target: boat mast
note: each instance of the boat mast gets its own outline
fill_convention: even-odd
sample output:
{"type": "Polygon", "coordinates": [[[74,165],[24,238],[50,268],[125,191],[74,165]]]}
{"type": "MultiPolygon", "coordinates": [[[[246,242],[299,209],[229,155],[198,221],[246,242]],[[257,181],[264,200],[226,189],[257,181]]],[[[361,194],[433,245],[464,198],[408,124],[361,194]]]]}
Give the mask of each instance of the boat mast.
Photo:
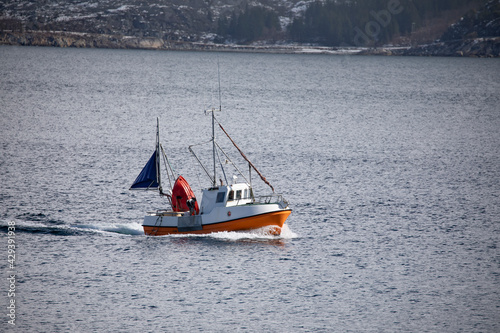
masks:
{"type": "Polygon", "coordinates": [[[215,110],[212,110],[212,133],[213,153],[213,175],[214,173],[213,180],[213,187],[216,187],[217,184],[216,179],[216,156],[215,145],[216,147],[215,138],[215,110]]]}
{"type": "MultiPolygon", "coordinates": [[[[216,151],[215,130],[215,109],[212,109],[212,132],[213,154],[213,170],[214,174],[213,181],[213,187],[217,187],[216,168],[216,151]]],[[[219,59],[217,56],[218,81],[219,103],[219,112],[221,112],[221,91],[220,70],[219,59]]]]}
{"type": "Polygon", "coordinates": [[[161,178],[160,169],[160,150],[159,131],[159,119],[157,116],[157,124],[156,143],[156,174],[158,185],[159,193],[162,194],[161,178]]]}

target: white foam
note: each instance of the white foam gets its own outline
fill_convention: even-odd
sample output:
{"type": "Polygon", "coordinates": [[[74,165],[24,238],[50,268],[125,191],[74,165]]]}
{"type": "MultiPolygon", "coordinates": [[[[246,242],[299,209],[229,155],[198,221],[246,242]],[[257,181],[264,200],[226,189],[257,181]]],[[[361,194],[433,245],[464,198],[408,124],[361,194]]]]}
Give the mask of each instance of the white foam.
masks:
{"type": "Polygon", "coordinates": [[[131,235],[143,235],[144,233],[142,225],[138,223],[132,223],[130,224],[115,224],[108,226],[104,226],[101,230],[108,232],[131,235]]]}
{"type": "Polygon", "coordinates": [[[103,232],[119,234],[130,235],[143,235],[144,233],[142,225],[138,223],[131,223],[127,224],[121,224],[99,225],[77,225],[72,227],[80,230],[89,230],[97,232],[103,232]]]}
{"type": "Polygon", "coordinates": [[[270,240],[291,239],[296,238],[299,236],[295,233],[285,224],[282,228],[280,235],[276,235],[272,234],[273,227],[265,227],[249,231],[227,231],[217,232],[206,234],[174,234],[163,236],[162,237],[184,238],[186,237],[205,238],[209,238],[232,241],[247,240],[270,240]]]}
{"type": "Polygon", "coordinates": [[[280,237],[284,239],[291,239],[300,237],[297,234],[291,230],[287,224],[284,224],[281,230],[281,232],[280,237]]]}

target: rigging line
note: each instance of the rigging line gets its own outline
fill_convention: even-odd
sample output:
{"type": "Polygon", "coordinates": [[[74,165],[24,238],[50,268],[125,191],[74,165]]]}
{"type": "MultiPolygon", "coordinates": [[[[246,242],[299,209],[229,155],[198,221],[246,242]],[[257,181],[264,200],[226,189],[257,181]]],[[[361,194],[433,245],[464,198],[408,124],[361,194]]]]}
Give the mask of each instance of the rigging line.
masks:
{"type": "Polygon", "coordinates": [[[158,216],[154,226],[152,230],[152,231],[154,230],[154,235],[156,236],[159,230],[159,228],[161,225],[161,223],[162,221],[160,216],[158,216]],[[156,227],[156,231],[154,228],[156,227]]]}
{"type": "Polygon", "coordinates": [[[260,172],[252,163],[241,150],[232,139],[219,122],[217,120],[217,122],[222,130],[233,144],[240,153],[241,155],[257,173],[264,182],[272,189],[273,193],[275,192],[274,188],[260,172]]]}
{"type": "MultiPolygon", "coordinates": [[[[164,157],[165,158],[169,169],[172,175],[175,176],[176,173],[173,167],[168,158],[168,156],[165,151],[161,143],[160,146],[163,153],[164,157]]],[[[173,178],[175,178],[174,176],[173,178]]]]}
{"type": "Polygon", "coordinates": [[[203,189],[203,187],[200,180],[200,172],[197,172],[196,174],[198,182],[198,189],[203,189]]]}
{"type": "MultiPolygon", "coordinates": [[[[217,157],[219,161],[220,166],[225,180],[227,185],[228,184],[229,186],[227,179],[225,171],[221,161],[219,152],[217,149],[216,154],[217,152],[217,157]]],[[[215,143],[217,146],[219,145],[215,142],[215,143]]]]}
{"type": "Polygon", "coordinates": [[[170,175],[172,175],[172,179],[175,178],[175,173],[172,166],[171,165],[163,147],[161,143],[160,142],[160,146],[162,153],[165,165],[167,176],[169,181],[170,189],[171,191],[172,189],[172,181],[170,175]]]}
{"type": "Polygon", "coordinates": [[[248,184],[250,184],[248,180],[247,180],[245,176],[233,162],[229,156],[226,153],[220,146],[216,141],[216,144],[219,149],[224,155],[227,159],[237,171],[243,178],[248,184]]]}
{"type": "Polygon", "coordinates": [[[217,53],[217,57],[218,81],[219,103],[219,111],[223,111],[221,109],[221,86],[220,73],[219,56],[217,53]]]}
{"type": "Polygon", "coordinates": [[[194,152],[191,147],[193,146],[189,146],[188,148],[191,153],[195,158],[198,162],[207,175],[213,184],[214,180],[214,179],[210,174],[194,152]]]}
{"type": "Polygon", "coordinates": [[[213,142],[212,141],[212,139],[199,143],[195,144],[189,146],[188,148],[202,145],[209,143],[213,142]]]}

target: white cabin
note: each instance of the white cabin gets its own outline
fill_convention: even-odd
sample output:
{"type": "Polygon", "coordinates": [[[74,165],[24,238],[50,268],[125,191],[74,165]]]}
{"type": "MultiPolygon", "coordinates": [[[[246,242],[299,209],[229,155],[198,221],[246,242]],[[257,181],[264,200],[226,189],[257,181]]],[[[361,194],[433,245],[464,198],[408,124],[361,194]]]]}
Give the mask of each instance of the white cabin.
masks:
{"type": "Polygon", "coordinates": [[[202,190],[202,199],[200,213],[203,214],[208,214],[216,207],[229,207],[250,204],[254,203],[254,198],[252,189],[250,185],[246,183],[239,183],[231,185],[224,185],[202,190]]]}

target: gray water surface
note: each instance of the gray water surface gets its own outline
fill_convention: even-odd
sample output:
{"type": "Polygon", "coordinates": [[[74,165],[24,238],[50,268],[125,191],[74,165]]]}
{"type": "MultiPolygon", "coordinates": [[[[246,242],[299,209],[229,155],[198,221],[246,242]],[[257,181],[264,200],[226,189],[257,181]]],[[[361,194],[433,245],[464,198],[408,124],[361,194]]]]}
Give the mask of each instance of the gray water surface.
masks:
{"type": "MultiPolygon", "coordinates": [[[[500,254],[499,247],[500,197],[500,60],[487,59],[289,55],[39,48],[1,46],[0,51],[0,164],[2,185],[0,191],[3,249],[7,248],[7,223],[16,223],[16,326],[7,324],[8,280],[1,283],[2,328],[22,332],[194,332],[266,332],[498,332],[500,328],[500,254]],[[251,160],[294,209],[280,238],[257,233],[224,233],[202,236],[145,237],[140,226],[145,212],[167,205],[157,194],[127,191],[154,149],[156,117],[160,117],[161,140],[176,171],[186,177],[196,194],[210,183],[187,150],[187,146],[211,138],[210,118],[203,111],[218,104],[217,60],[220,64],[222,111],[217,117],[251,160]]],[[[253,176],[256,194],[267,194],[268,188],[253,176]]],[[[0,264],[1,276],[8,277],[7,250],[0,264]]]]}

